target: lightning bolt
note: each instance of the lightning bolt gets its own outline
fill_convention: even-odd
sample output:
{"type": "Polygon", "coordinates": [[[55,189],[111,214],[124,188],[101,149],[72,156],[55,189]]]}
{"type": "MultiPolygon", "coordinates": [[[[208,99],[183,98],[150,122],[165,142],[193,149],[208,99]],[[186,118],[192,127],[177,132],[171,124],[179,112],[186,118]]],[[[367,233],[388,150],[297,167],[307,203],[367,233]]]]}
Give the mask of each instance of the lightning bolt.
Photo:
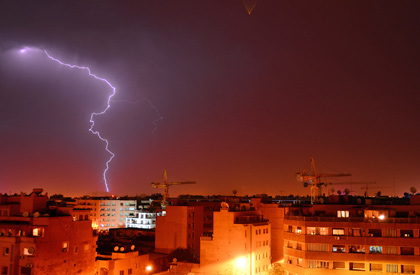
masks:
{"type": "MultiPolygon", "coordinates": [[[[95,125],[94,118],[96,116],[103,115],[110,107],[110,103],[112,98],[116,92],[116,88],[107,80],[96,75],[92,73],[89,67],[74,65],[69,64],[65,63],[58,59],[52,56],[45,50],[44,51],[45,55],[51,60],[63,66],[68,67],[73,69],[75,68],[81,70],[87,71],[89,75],[94,78],[107,84],[111,88],[112,92],[108,97],[107,104],[105,108],[100,112],[95,112],[91,113],[90,120],[90,126],[89,130],[92,134],[97,136],[99,139],[105,143],[105,149],[110,155],[110,156],[106,163],[106,167],[103,173],[103,179],[107,192],[109,192],[109,188],[107,180],[107,173],[109,169],[109,165],[112,160],[115,156],[113,152],[109,150],[109,141],[101,136],[99,131],[93,129],[95,125]]],[[[19,52],[24,53],[27,49],[23,49],[19,52]]]]}

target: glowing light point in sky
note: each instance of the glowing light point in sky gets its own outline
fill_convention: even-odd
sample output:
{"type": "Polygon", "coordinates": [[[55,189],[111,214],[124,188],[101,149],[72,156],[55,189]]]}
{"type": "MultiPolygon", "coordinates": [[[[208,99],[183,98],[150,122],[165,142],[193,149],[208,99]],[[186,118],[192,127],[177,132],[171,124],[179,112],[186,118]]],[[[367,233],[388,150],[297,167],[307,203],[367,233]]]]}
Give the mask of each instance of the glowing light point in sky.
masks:
{"type": "MultiPolygon", "coordinates": [[[[94,118],[95,116],[102,115],[110,108],[110,103],[112,98],[116,92],[116,88],[107,80],[96,75],[92,73],[89,67],[74,65],[68,64],[61,61],[57,59],[52,56],[45,50],[44,51],[45,55],[51,60],[56,62],[62,65],[70,68],[74,68],[87,71],[90,76],[107,84],[111,88],[112,92],[108,97],[107,104],[105,108],[100,112],[95,112],[91,113],[90,120],[91,126],[89,129],[90,132],[95,135],[106,144],[104,149],[110,154],[110,158],[106,161],[106,167],[103,173],[103,178],[106,190],[109,192],[109,189],[106,176],[109,169],[109,165],[113,158],[114,158],[115,154],[109,150],[109,144],[108,140],[104,138],[100,135],[99,131],[93,129],[95,125],[94,118]]],[[[25,53],[28,48],[24,48],[19,51],[21,53],[25,53]]]]}

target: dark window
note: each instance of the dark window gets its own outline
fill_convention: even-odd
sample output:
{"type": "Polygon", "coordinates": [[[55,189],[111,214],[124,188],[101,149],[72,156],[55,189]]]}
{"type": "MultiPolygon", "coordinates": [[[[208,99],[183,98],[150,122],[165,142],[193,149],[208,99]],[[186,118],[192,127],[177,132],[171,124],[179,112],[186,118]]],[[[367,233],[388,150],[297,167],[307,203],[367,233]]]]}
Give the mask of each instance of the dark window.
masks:
{"type": "Polygon", "coordinates": [[[382,235],[382,230],[380,229],[369,229],[369,236],[374,237],[381,237],[382,235]]]}
{"type": "Polygon", "coordinates": [[[414,255],[414,247],[401,247],[401,255],[414,255]]]}
{"type": "Polygon", "coordinates": [[[21,274],[24,275],[31,275],[31,268],[29,267],[21,267],[21,274]]]}

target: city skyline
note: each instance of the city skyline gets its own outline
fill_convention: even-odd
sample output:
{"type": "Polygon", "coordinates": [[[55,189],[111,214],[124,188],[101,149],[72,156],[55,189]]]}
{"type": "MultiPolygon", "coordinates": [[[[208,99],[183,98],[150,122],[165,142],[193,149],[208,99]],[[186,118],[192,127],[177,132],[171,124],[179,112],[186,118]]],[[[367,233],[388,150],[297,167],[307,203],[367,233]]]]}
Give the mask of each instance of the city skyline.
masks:
{"type": "MultiPolygon", "coordinates": [[[[235,188],[240,196],[266,193],[270,195],[291,194],[309,195],[311,191],[296,180],[295,173],[310,168],[310,158],[314,156],[319,173],[352,173],[347,182],[377,182],[373,192],[402,196],[413,185],[420,189],[417,178],[420,131],[417,126],[419,91],[419,4],[414,2],[370,2],[363,3],[259,1],[250,15],[239,0],[210,2],[183,1],[171,2],[122,2],[90,3],[69,2],[59,6],[48,0],[43,5],[21,1],[3,3],[0,14],[0,82],[0,164],[0,188],[2,193],[14,193],[40,186],[51,194],[60,193],[75,196],[105,192],[102,174],[108,156],[102,143],[89,132],[89,114],[102,109],[110,92],[108,87],[89,78],[85,73],[59,67],[39,53],[23,59],[17,52],[23,47],[42,49],[71,64],[90,67],[94,73],[109,80],[116,88],[115,100],[105,116],[97,117],[97,128],[110,142],[110,149],[117,154],[109,168],[110,194],[125,195],[160,193],[161,189],[153,189],[150,183],[162,179],[162,170],[167,170],[170,181],[191,180],[198,184],[171,188],[170,195],[175,197],[180,194],[230,195],[235,188]]],[[[363,195],[362,187],[353,187],[350,194],[363,195]]]]}

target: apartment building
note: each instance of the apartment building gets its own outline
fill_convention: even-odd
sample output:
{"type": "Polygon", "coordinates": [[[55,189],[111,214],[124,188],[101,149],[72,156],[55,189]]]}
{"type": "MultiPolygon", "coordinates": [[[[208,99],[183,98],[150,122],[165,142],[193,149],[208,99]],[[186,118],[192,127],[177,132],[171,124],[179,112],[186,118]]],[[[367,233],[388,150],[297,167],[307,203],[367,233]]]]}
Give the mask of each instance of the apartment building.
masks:
{"type": "Polygon", "coordinates": [[[201,238],[200,266],[200,272],[207,274],[241,274],[245,275],[262,274],[269,269],[271,262],[271,227],[269,222],[262,216],[260,211],[245,210],[229,211],[229,207],[227,203],[223,203],[220,212],[214,212],[213,237],[207,237],[205,236],[201,238]]]}
{"type": "Polygon", "coordinates": [[[10,275],[61,274],[94,274],[95,270],[96,242],[97,238],[94,234],[88,215],[81,211],[73,216],[68,213],[62,215],[58,212],[51,212],[47,210],[46,204],[48,197],[41,194],[43,189],[35,189],[30,195],[22,194],[14,196],[1,195],[0,214],[0,270],[2,275],[10,275]]]}
{"type": "Polygon", "coordinates": [[[134,213],[134,217],[130,216],[125,219],[126,228],[150,229],[155,229],[156,227],[156,218],[159,216],[164,216],[166,213],[166,211],[153,212],[145,210],[141,211],[139,210],[134,213]]]}
{"type": "Polygon", "coordinates": [[[378,274],[403,273],[416,274],[420,273],[420,239],[419,235],[420,223],[420,207],[417,203],[418,198],[413,197],[410,205],[393,204],[389,199],[385,204],[378,203],[373,205],[370,199],[365,204],[360,201],[356,204],[322,204],[287,208],[284,218],[284,268],[287,275],[300,274],[350,274],[354,272],[369,272],[369,274],[378,274]]]}
{"type": "Polygon", "coordinates": [[[91,198],[87,199],[81,198],[76,200],[76,208],[90,209],[90,217],[92,221],[92,228],[100,230],[108,230],[111,228],[117,228],[126,227],[126,218],[135,217],[135,213],[137,205],[137,200],[123,200],[108,198],[91,198]]]}
{"type": "Polygon", "coordinates": [[[159,253],[170,253],[178,248],[189,249],[197,256],[200,254],[200,238],[203,234],[203,229],[204,211],[203,206],[169,206],[166,207],[166,216],[157,216],[156,224],[155,247],[155,251],[159,253]]]}

